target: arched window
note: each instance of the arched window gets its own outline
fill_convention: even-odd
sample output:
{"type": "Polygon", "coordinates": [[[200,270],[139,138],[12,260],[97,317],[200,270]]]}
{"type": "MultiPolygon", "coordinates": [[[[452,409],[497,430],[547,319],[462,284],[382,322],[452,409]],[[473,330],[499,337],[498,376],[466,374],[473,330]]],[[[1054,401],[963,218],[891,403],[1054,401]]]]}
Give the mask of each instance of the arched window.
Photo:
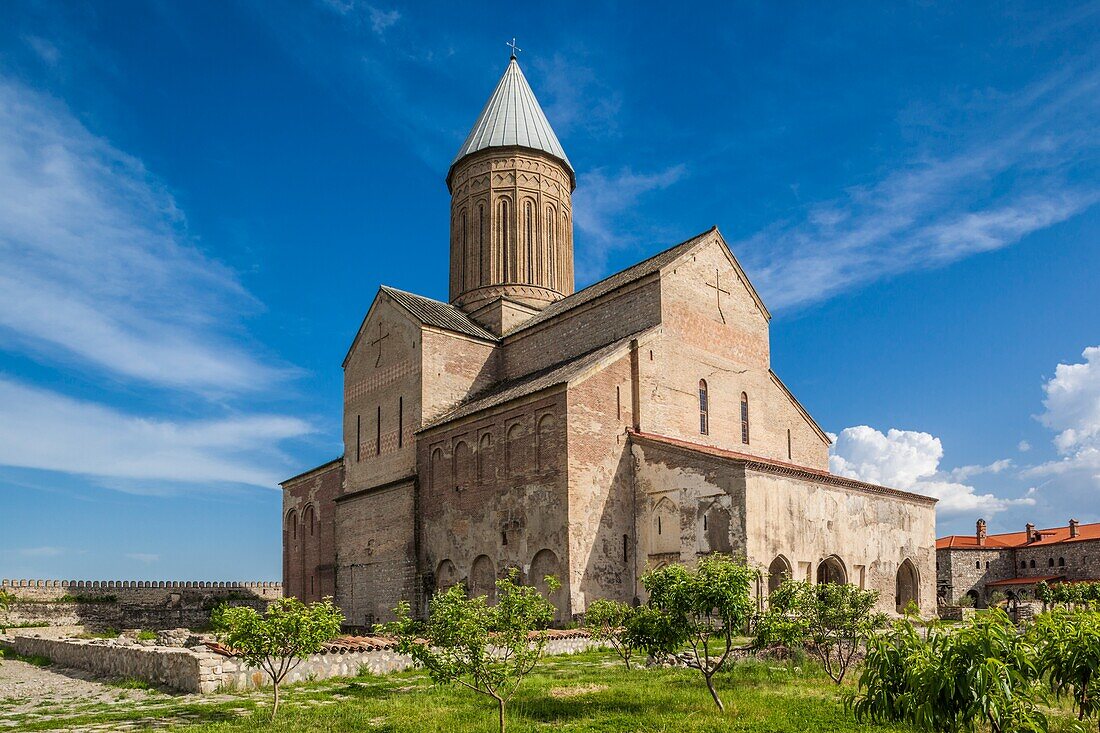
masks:
{"type": "Polygon", "coordinates": [[[553,207],[547,207],[544,225],[545,225],[545,234],[546,240],[545,245],[548,259],[547,268],[549,275],[549,283],[551,288],[557,288],[558,284],[557,261],[555,229],[555,219],[553,207]]]}
{"type": "Polygon", "coordinates": [[[1054,558],[1052,557],[1048,559],[1048,567],[1054,567],[1054,558]]]}
{"type": "Polygon", "coordinates": [[[498,222],[500,245],[499,249],[504,259],[503,275],[506,282],[516,282],[516,264],[512,255],[509,251],[510,238],[509,233],[509,203],[507,199],[501,199],[498,205],[498,222]]]}
{"type": "Polygon", "coordinates": [[[305,509],[303,523],[303,527],[308,529],[309,536],[315,536],[315,525],[314,510],[312,504],[305,509]]]}
{"type": "Polygon", "coordinates": [[[487,477],[491,477],[492,473],[495,469],[492,459],[492,437],[490,433],[485,433],[480,437],[479,442],[477,460],[477,477],[478,483],[483,485],[486,481],[487,477]]]}
{"type": "Polygon", "coordinates": [[[1058,560],[1058,566],[1061,567],[1065,567],[1065,558],[1061,556],[1058,560]]]}
{"type": "Polygon", "coordinates": [[[534,240],[535,238],[534,207],[531,201],[527,200],[524,205],[526,261],[526,276],[528,283],[533,280],[535,269],[535,251],[534,240]]]}
{"type": "Polygon", "coordinates": [[[749,409],[747,393],[743,392],[741,395],[740,407],[741,421],[741,437],[742,443],[747,445],[750,441],[749,424],[749,409]]]}
{"type": "Polygon", "coordinates": [[[1036,563],[1034,559],[1032,559],[1029,564],[1030,568],[1032,569],[1036,568],[1036,563]]]}
{"type": "Polygon", "coordinates": [[[460,284],[461,291],[465,291],[467,287],[467,272],[469,261],[468,238],[467,216],[465,208],[460,212],[461,242],[460,284]]]}
{"type": "Polygon", "coordinates": [[[708,388],[705,380],[699,380],[699,395],[700,433],[706,436],[709,432],[709,409],[708,388]]]}
{"type": "Polygon", "coordinates": [[[479,203],[478,208],[478,236],[480,277],[479,278],[480,285],[484,286],[488,283],[491,267],[491,249],[487,240],[486,233],[486,221],[485,208],[484,204],[479,203]]]}
{"type": "Polygon", "coordinates": [[[979,561],[978,560],[975,564],[976,569],[981,569],[981,562],[979,561]]]}
{"type": "Polygon", "coordinates": [[[768,591],[769,595],[777,589],[784,581],[792,578],[793,574],[790,563],[783,555],[779,555],[773,560],[768,569],[768,591]]]}
{"type": "Polygon", "coordinates": [[[1022,569],[1026,569],[1026,561],[1021,560],[1023,561],[1020,562],[1020,568],[1022,569]]]}
{"type": "Polygon", "coordinates": [[[295,511],[291,510],[287,516],[287,530],[293,540],[297,540],[297,515],[295,511]]]}

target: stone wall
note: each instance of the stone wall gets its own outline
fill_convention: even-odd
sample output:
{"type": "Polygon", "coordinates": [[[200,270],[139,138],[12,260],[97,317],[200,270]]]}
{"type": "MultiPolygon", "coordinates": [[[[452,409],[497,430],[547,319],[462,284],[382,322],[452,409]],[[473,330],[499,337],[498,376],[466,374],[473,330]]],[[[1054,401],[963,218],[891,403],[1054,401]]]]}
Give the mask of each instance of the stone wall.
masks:
{"type": "MultiPolygon", "coordinates": [[[[201,646],[186,648],[140,645],[111,640],[52,639],[31,635],[17,635],[8,645],[19,654],[46,657],[60,666],[88,671],[104,677],[142,679],[163,688],[186,693],[209,693],[224,689],[247,689],[270,685],[270,678],[260,669],[249,666],[237,658],[228,657],[201,646]]],[[[357,675],[362,673],[383,674],[404,670],[414,666],[411,658],[396,652],[391,642],[370,650],[312,655],[301,661],[287,676],[283,683],[291,683],[357,675]]],[[[582,631],[549,639],[546,648],[546,655],[571,654],[602,646],[582,631]]]]}
{"type": "Polygon", "coordinates": [[[283,582],[285,595],[298,598],[305,602],[314,602],[335,594],[335,518],[336,510],[335,499],[343,492],[344,474],[344,461],[340,458],[282,483],[283,493],[283,582]]]}
{"type": "Polygon", "coordinates": [[[136,628],[155,630],[182,627],[202,627],[209,623],[210,612],[218,603],[226,602],[236,605],[249,605],[263,612],[270,602],[282,597],[282,584],[272,582],[236,583],[143,581],[93,581],[3,580],[0,589],[13,595],[16,600],[3,616],[4,624],[42,623],[51,626],[84,626],[94,630],[136,628]]]}

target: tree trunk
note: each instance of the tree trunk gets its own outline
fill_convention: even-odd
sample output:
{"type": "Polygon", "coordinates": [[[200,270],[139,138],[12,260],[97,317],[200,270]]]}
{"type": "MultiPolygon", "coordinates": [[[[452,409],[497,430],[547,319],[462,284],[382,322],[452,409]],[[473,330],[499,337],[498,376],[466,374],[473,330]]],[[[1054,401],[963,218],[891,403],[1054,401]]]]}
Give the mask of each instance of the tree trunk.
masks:
{"type": "Polygon", "coordinates": [[[721,712],[724,712],[724,706],[714,687],[712,677],[711,675],[704,675],[708,689],[714,701],[721,712]]]}
{"type": "Polygon", "coordinates": [[[499,715],[499,729],[500,733],[505,733],[505,701],[502,697],[498,697],[499,715]]]}
{"type": "Polygon", "coordinates": [[[271,719],[274,720],[276,716],[278,709],[280,700],[279,685],[277,681],[273,681],[274,701],[271,715],[271,719]]]}

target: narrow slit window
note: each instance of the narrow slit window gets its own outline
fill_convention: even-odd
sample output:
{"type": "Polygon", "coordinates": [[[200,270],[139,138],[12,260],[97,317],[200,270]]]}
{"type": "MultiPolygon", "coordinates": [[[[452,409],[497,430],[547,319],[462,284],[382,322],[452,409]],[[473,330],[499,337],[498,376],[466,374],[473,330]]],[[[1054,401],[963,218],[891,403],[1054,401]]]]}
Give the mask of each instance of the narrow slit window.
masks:
{"type": "Polygon", "coordinates": [[[376,429],[376,449],[375,454],[380,455],[381,426],[381,409],[380,404],[377,408],[376,429]]]}
{"type": "Polygon", "coordinates": [[[699,404],[700,434],[707,435],[709,432],[709,405],[707,384],[705,380],[699,380],[699,404]]]}
{"type": "Polygon", "coordinates": [[[628,559],[628,535],[624,534],[622,537],[622,550],[623,560],[625,563],[628,559]]]}
{"type": "Polygon", "coordinates": [[[791,430],[787,428],[787,451],[788,459],[791,460],[793,459],[792,450],[792,439],[791,430]]]}
{"type": "Polygon", "coordinates": [[[616,399],[617,419],[621,420],[622,416],[621,403],[621,387],[616,385],[616,399]]]}
{"type": "Polygon", "coordinates": [[[361,459],[361,415],[357,415],[356,419],[357,423],[356,430],[356,460],[358,463],[361,459]]]}
{"type": "Polygon", "coordinates": [[[747,393],[742,392],[741,397],[740,407],[741,419],[741,437],[742,443],[747,445],[750,441],[749,422],[749,407],[747,393]]]}
{"type": "Polygon", "coordinates": [[[403,447],[403,396],[399,396],[398,428],[398,446],[399,448],[403,447]]]}

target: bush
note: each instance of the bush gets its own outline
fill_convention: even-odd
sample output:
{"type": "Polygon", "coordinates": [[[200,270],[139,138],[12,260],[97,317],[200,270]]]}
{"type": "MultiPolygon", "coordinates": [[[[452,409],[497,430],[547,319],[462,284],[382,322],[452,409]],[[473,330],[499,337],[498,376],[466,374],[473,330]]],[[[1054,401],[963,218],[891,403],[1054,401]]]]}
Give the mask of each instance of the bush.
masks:
{"type": "Polygon", "coordinates": [[[625,628],[630,618],[635,612],[634,608],[622,602],[602,599],[589,603],[585,615],[585,627],[595,640],[608,642],[623,661],[627,669],[631,668],[630,662],[634,649],[631,638],[625,634],[625,628]]]}
{"type": "Polygon", "coordinates": [[[766,646],[780,644],[790,647],[807,645],[812,653],[820,659],[827,674],[837,684],[841,683],[856,654],[869,633],[886,625],[886,616],[872,611],[880,595],[875,591],[863,590],[851,584],[812,584],[802,581],[786,580],[769,596],[769,609],[757,620],[755,646],[766,646]]]}
{"type": "Polygon", "coordinates": [[[271,717],[275,718],[280,702],[279,685],[285,677],[303,658],[320,650],[325,642],[338,635],[345,617],[329,598],[307,606],[297,599],[289,596],[272,602],[263,616],[251,607],[218,606],[211,617],[219,640],[249,664],[263,669],[272,678],[274,701],[271,717]]]}
{"type": "MultiPolygon", "coordinates": [[[[426,668],[433,681],[443,684],[456,683],[497,701],[499,730],[505,732],[505,707],[526,675],[532,671],[542,657],[547,641],[546,631],[554,617],[555,607],[533,587],[516,584],[516,571],[512,570],[508,576],[497,581],[497,604],[490,606],[486,596],[468,597],[464,586],[456,585],[434,596],[429,603],[429,617],[425,624],[411,618],[409,604],[403,601],[395,610],[397,621],[377,626],[378,632],[395,635],[399,639],[398,650],[426,668]]],[[[551,592],[561,587],[556,578],[547,575],[546,582],[551,592]]]]}
{"type": "Polygon", "coordinates": [[[909,619],[897,623],[891,631],[868,638],[868,651],[857,692],[848,699],[858,721],[904,722],[924,730],[948,733],[987,725],[993,733],[1012,731],[1047,731],[1047,719],[1039,708],[1041,697],[1036,649],[1025,636],[1019,634],[1007,615],[999,608],[977,615],[967,622],[948,627],[932,624],[925,641],[909,619]]]}
{"type": "Polygon", "coordinates": [[[1037,617],[1028,632],[1039,651],[1039,664],[1050,690],[1057,695],[1070,695],[1080,720],[1100,717],[1100,612],[1074,612],[1059,610],[1037,617]]]}
{"type": "Polygon", "coordinates": [[[647,606],[634,613],[627,620],[625,637],[632,646],[645,649],[655,657],[670,655],[688,644],[692,653],[692,660],[687,664],[702,673],[708,689],[719,711],[725,708],[714,687],[713,678],[727,660],[733,648],[733,637],[745,627],[751,618],[755,607],[750,588],[759,573],[725,555],[714,554],[701,558],[694,570],[675,564],[643,574],[642,582],[650,597],[647,606]],[[713,644],[721,651],[715,658],[709,655],[713,644]]]}

